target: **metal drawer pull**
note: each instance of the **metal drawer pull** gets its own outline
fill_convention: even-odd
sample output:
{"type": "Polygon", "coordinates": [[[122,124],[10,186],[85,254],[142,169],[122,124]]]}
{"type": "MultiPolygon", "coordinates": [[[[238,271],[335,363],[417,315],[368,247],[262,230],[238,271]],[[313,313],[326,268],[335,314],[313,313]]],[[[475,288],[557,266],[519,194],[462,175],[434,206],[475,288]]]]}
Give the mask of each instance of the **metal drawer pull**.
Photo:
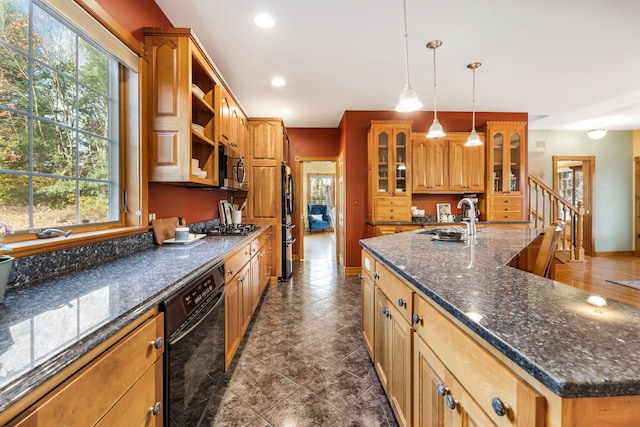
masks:
{"type": "Polygon", "coordinates": [[[400,307],[404,307],[405,305],[405,303],[403,299],[401,298],[398,299],[398,304],[400,307]]]}
{"type": "Polygon", "coordinates": [[[162,406],[160,402],[156,402],[154,406],[150,408],[149,409],[151,413],[155,416],[159,415],[160,411],[161,413],[162,406]]]}
{"type": "Polygon", "coordinates": [[[443,383],[438,383],[437,387],[438,393],[439,395],[444,396],[448,394],[449,390],[449,389],[445,387],[443,383]]]}
{"type": "Polygon", "coordinates": [[[385,316],[385,317],[389,318],[390,314],[389,310],[384,307],[382,307],[381,311],[385,316]]]}
{"type": "Polygon", "coordinates": [[[412,318],[413,322],[413,323],[417,324],[421,322],[423,317],[417,314],[413,314],[412,318]]]}
{"type": "Polygon", "coordinates": [[[447,406],[452,410],[453,410],[456,408],[457,402],[451,395],[447,395],[445,399],[446,401],[447,406]]]}
{"type": "Polygon", "coordinates": [[[150,342],[150,343],[155,349],[159,349],[162,348],[163,344],[163,338],[161,337],[159,337],[155,340],[150,342]]]}
{"type": "Polygon", "coordinates": [[[498,416],[505,416],[508,410],[508,405],[505,404],[500,398],[496,397],[494,397],[491,402],[492,407],[494,411],[498,416]]]}

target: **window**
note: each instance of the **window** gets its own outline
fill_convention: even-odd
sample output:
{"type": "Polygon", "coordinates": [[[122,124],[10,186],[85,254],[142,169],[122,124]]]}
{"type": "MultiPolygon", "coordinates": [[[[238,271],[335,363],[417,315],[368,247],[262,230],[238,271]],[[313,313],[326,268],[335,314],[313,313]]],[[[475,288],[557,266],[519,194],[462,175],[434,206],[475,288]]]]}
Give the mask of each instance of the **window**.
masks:
{"type": "Polygon", "coordinates": [[[137,88],[123,89],[120,82],[137,81],[137,56],[119,44],[113,35],[70,0],[55,0],[45,3],[38,0],[2,0],[0,8],[0,219],[17,229],[25,231],[50,227],[79,227],[106,228],[124,225],[122,216],[123,168],[122,154],[128,138],[137,138],[137,88]],[[136,117],[125,126],[121,126],[120,117],[136,117]]]}
{"type": "Polygon", "coordinates": [[[333,205],[333,176],[313,174],[309,174],[309,203],[314,204],[322,204],[327,205],[330,209],[333,205]]]}

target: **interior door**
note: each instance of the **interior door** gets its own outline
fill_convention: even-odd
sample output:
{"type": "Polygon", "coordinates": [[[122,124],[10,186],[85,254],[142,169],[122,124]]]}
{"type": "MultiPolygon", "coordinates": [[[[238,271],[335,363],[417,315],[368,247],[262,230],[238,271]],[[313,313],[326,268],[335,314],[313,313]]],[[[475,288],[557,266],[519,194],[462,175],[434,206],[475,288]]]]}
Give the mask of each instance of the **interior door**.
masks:
{"type": "Polygon", "coordinates": [[[634,256],[640,256],[640,157],[635,157],[635,166],[634,170],[635,176],[635,200],[634,213],[635,217],[634,228],[635,233],[634,244],[634,256]]]}
{"type": "Polygon", "coordinates": [[[584,210],[584,239],[583,244],[585,255],[592,255],[595,247],[595,234],[593,230],[593,220],[594,192],[595,156],[553,156],[553,166],[554,176],[553,189],[561,195],[575,206],[580,200],[583,204],[584,210]]]}

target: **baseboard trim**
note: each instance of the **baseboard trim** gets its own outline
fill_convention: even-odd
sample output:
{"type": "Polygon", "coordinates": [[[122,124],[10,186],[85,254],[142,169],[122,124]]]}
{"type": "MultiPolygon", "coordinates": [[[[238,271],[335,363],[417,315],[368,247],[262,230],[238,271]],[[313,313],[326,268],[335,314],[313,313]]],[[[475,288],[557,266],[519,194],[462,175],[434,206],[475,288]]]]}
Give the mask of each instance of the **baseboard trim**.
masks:
{"type": "Polygon", "coordinates": [[[347,275],[357,275],[361,273],[361,267],[344,267],[344,274],[347,275]]]}

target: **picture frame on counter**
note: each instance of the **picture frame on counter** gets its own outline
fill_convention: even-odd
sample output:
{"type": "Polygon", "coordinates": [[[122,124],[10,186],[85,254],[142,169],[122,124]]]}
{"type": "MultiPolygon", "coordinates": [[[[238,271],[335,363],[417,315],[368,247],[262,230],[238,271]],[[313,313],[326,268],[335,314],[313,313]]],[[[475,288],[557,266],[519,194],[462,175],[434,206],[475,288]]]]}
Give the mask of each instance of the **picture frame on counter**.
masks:
{"type": "Polygon", "coordinates": [[[450,203],[438,203],[437,205],[436,203],[437,213],[437,221],[440,222],[446,222],[451,214],[451,207],[450,203]]]}
{"type": "Polygon", "coordinates": [[[220,220],[222,225],[231,225],[232,223],[232,217],[231,204],[226,200],[220,200],[219,203],[219,212],[220,220]]]}

